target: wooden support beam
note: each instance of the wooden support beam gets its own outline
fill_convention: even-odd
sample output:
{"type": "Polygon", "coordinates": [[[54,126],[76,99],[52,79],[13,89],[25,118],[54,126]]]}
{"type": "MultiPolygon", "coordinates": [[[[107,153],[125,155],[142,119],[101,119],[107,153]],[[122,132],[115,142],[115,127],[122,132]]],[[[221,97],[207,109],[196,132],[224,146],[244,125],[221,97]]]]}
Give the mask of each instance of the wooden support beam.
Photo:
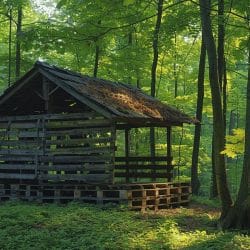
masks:
{"type": "Polygon", "coordinates": [[[126,183],[130,182],[129,181],[129,132],[130,130],[126,128],[125,131],[125,150],[126,164],[127,168],[126,169],[126,183]]]}
{"type": "Polygon", "coordinates": [[[49,109],[49,84],[48,80],[44,77],[43,78],[43,82],[42,86],[43,92],[43,98],[45,103],[44,110],[45,108],[45,113],[48,113],[49,109]]]}
{"type": "Polygon", "coordinates": [[[169,173],[168,176],[168,182],[172,181],[171,180],[171,175],[170,175],[172,163],[172,147],[171,142],[172,144],[171,137],[171,127],[169,127],[171,126],[167,127],[167,172],[169,173]]]}

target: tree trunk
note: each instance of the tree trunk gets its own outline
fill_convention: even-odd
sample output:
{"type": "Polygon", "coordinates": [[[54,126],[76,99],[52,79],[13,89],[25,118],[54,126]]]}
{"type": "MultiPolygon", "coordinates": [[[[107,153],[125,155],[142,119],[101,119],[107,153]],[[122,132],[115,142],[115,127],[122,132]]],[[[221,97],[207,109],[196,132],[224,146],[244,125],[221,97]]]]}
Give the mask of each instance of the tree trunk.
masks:
{"type": "Polygon", "coordinates": [[[221,200],[222,205],[222,209],[221,218],[224,218],[232,204],[232,200],[230,194],[228,186],[226,173],[225,158],[223,154],[219,153],[224,150],[224,139],[225,129],[224,124],[222,103],[221,98],[221,94],[218,75],[218,70],[216,48],[214,39],[212,29],[210,14],[210,3],[206,0],[199,0],[200,4],[201,19],[202,27],[202,32],[204,36],[208,57],[209,67],[209,76],[211,92],[212,99],[213,119],[214,143],[214,152],[215,168],[216,180],[219,196],[221,200]]]}
{"type": "Polygon", "coordinates": [[[9,16],[9,56],[8,54],[9,59],[8,74],[8,85],[10,88],[11,80],[11,62],[12,64],[11,60],[12,54],[11,55],[12,51],[11,47],[12,49],[11,43],[12,45],[12,8],[10,5],[9,10],[9,14],[8,12],[9,16]]]}
{"type": "Polygon", "coordinates": [[[161,23],[163,7],[163,0],[158,0],[157,21],[156,19],[156,21],[153,38],[153,61],[151,71],[151,96],[155,97],[156,75],[157,66],[158,62],[158,44],[159,34],[161,23]]]}
{"type": "Polygon", "coordinates": [[[20,4],[18,7],[18,18],[17,23],[16,40],[16,80],[20,77],[21,59],[21,43],[20,41],[22,29],[22,7],[20,4]]]}
{"type": "Polygon", "coordinates": [[[97,44],[96,43],[95,50],[95,60],[93,74],[94,77],[97,77],[99,63],[100,49],[99,45],[97,44]]]}
{"type": "MultiPolygon", "coordinates": [[[[250,51],[249,49],[248,62],[248,76],[247,89],[246,112],[245,137],[245,149],[243,167],[242,175],[241,180],[240,187],[236,201],[233,207],[229,211],[227,215],[221,224],[222,228],[226,229],[230,228],[245,229],[250,229],[250,51]]],[[[250,38],[248,41],[248,50],[250,43],[250,38]]]]}
{"type": "MultiPolygon", "coordinates": [[[[195,125],[195,129],[194,140],[192,156],[191,177],[191,181],[192,193],[198,195],[200,186],[200,183],[198,177],[198,161],[200,142],[201,129],[201,125],[200,123],[195,125]]],[[[206,52],[206,48],[203,37],[202,39],[199,64],[198,85],[198,93],[197,100],[196,113],[196,117],[201,123],[202,119],[203,102],[204,94],[204,78],[205,70],[206,52]]]]}
{"type": "MultiPolygon", "coordinates": [[[[163,8],[163,0],[158,0],[157,9],[157,18],[154,31],[153,38],[153,59],[151,71],[151,96],[154,97],[155,97],[156,84],[156,78],[158,59],[158,42],[160,29],[162,16],[163,8]]],[[[154,128],[150,128],[150,151],[151,157],[154,157],[155,155],[155,133],[154,128]]]]}
{"type": "Polygon", "coordinates": [[[215,169],[214,151],[214,134],[213,132],[212,139],[212,152],[211,156],[212,162],[211,161],[212,168],[211,175],[210,192],[210,199],[213,199],[218,197],[218,192],[216,180],[215,169]]]}

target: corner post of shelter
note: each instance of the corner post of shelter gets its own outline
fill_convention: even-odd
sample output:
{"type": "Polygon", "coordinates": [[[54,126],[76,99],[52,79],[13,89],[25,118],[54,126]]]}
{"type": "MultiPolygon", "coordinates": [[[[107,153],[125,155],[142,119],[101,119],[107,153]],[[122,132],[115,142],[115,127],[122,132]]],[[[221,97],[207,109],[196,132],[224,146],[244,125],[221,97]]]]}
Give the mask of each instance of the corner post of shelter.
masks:
{"type": "Polygon", "coordinates": [[[48,113],[49,109],[49,84],[48,80],[44,77],[43,76],[42,88],[43,94],[43,98],[45,103],[44,110],[45,108],[45,113],[48,113]]]}
{"type": "Polygon", "coordinates": [[[129,142],[130,144],[129,140],[129,136],[130,128],[128,128],[126,127],[124,131],[125,131],[125,150],[126,166],[126,183],[130,182],[129,181],[129,142]]]}
{"type": "Polygon", "coordinates": [[[169,182],[170,182],[172,178],[171,174],[172,166],[172,158],[173,160],[172,153],[172,147],[171,142],[172,144],[172,140],[171,136],[172,132],[171,126],[168,126],[167,129],[167,178],[169,182]]]}

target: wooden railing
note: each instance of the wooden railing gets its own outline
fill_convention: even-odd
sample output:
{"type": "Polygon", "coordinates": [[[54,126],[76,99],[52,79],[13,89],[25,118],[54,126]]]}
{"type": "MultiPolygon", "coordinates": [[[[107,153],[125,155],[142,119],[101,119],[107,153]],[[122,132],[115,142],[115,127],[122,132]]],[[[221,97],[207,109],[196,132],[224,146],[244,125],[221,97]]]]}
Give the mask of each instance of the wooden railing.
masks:
{"type": "Polygon", "coordinates": [[[164,156],[157,156],[155,157],[115,157],[115,173],[116,181],[119,182],[137,181],[141,181],[145,182],[160,179],[159,181],[171,181],[172,177],[172,173],[173,165],[169,165],[168,162],[171,162],[172,159],[168,159],[168,157],[164,156]]]}

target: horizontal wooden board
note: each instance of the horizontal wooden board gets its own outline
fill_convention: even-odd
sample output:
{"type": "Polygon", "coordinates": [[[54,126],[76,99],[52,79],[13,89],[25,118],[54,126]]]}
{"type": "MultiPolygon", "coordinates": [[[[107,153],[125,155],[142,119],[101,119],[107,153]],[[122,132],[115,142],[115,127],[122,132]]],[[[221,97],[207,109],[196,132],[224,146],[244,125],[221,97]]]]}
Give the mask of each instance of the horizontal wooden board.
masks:
{"type": "Polygon", "coordinates": [[[1,164],[0,162],[0,171],[3,170],[34,170],[38,167],[34,164],[15,164],[11,163],[7,164],[1,164]]]}
{"type": "Polygon", "coordinates": [[[0,173],[0,179],[17,179],[32,180],[36,178],[36,175],[34,174],[25,174],[9,173],[0,173]]]}
{"type": "Polygon", "coordinates": [[[74,174],[66,174],[62,175],[58,174],[51,175],[53,174],[40,174],[38,177],[39,179],[44,180],[52,180],[56,181],[69,180],[73,180],[87,182],[106,182],[110,180],[111,178],[111,174],[90,174],[86,175],[74,174]]]}
{"type": "Polygon", "coordinates": [[[34,155],[25,156],[21,155],[0,155],[0,161],[4,161],[17,162],[21,161],[22,162],[32,162],[36,160],[36,156],[34,155]]]}
{"type": "Polygon", "coordinates": [[[108,143],[112,141],[113,139],[110,137],[94,137],[92,138],[71,139],[64,139],[48,140],[47,138],[46,143],[46,145],[52,145],[73,146],[81,144],[90,143],[108,143]]]}
{"type": "Polygon", "coordinates": [[[46,128],[73,128],[82,127],[80,128],[87,127],[104,127],[111,126],[111,124],[110,120],[104,119],[91,119],[89,120],[85,120],[67,121],[61,121],[59,122],[51,121],[45,124],[46,128]]]}
{"type": "Polygon", "coordinates": [[[43,150],[35,149],[29,149],[31,150],[27,149],[0,149],[0,155],[43,155],[43,150]]]}
{"type": "Polygon", "coordinates": [[[19,121],[36,120],[40,119],[41,121],[42,119],[49,120],[72,120],[77,119],[94,117],[99,116],[97,113],[90,111],[85,111],[84,113],[80,113],[62,114],[49,114],[33,115],[29,115],[11,116],[4,116],[0,117],[0,122],[11,121],[19,121]]]}
{"type": "Polygon", "coordinates": [[[172,177],[172,174],[170,173],[148,173],[142,172],[140,173],[141,172],[134,173],[136,172],[130,173],[132,172],[128,173],[124,172],[124,173],[119,172],[115,172],[115,177],[121,177],[138,178],[167,178],[172,177]]]}
{"type": "MultiPolygon", "coordinates": [[[[103,164],[68,164],[66,165],[40,165],[38,166],[38,170],[42,170],[51,171],[55,170],[56,171],[74,171],[81,170],[81,171],[88,170],[86,171],[96,170],[100,171],[109,170],[113,168],[112,165],[108,164],[107,165],[103,164]]],[[[0,164],[0,168],[1,170],[1,166],[0,164]]]]}
{"type": "Polygon", "coordinates": [[[140,157],[115,157],[115,161],[118,162],[123,162],[130,161],[128,162],[142,161],[146,162],[159,161],[167,161],[168,159],[168,157],[166,156],[157,156],[153,157],[147,156],[143,157],[144,156],[140,157]]]}
{"type": "Polygon", "coordinates": [[[0,146],[7,146],[24,147],[31,147],[38,146],[42,145],[42,140],[0,140],[0,146]]]}
{"type": "Polygon", "coordinates": [[[108,162],[112,160],[112,159],[111,155],[107,155],[89,156],[58,156],[48,155],[46,156],[40,156],[39,159],[41,162],[45,162],[64,163],[83,163],[94,162],[108,162]]]}
{"type": "Polygon", "coordinates": [[[173,166],[161,165],[140,165],[130,164],[132,165],[128,164],[130,165],[115,165],[115,169],[122,170],[127,170],[125,169],[134,170],[145,170],[143,169],[150,170],[172,170],[173,166]]]}
{"type": "Polygon", "coordinates": [[[81,129],[77,129],[59,130],[47,130],[46,133],[47,136],[57,136],[74,135],[84,135],[88,134],[89,135],[93,135],[99,133],[111,133],[111,128],[107,127],[109,128],[95,128],[81,129]]]}
{"type": "MultiPolygon", "coordinates": [[[[62,148],[50,149],[46,149],[45,154],[60,155],[79,155],[92,154],[107,153],[111,153],[112,149],[109,147],[79,147],[75,148],[62,148]]],[[[1,154],[1,149],[0,152],[1,154]]]]}

